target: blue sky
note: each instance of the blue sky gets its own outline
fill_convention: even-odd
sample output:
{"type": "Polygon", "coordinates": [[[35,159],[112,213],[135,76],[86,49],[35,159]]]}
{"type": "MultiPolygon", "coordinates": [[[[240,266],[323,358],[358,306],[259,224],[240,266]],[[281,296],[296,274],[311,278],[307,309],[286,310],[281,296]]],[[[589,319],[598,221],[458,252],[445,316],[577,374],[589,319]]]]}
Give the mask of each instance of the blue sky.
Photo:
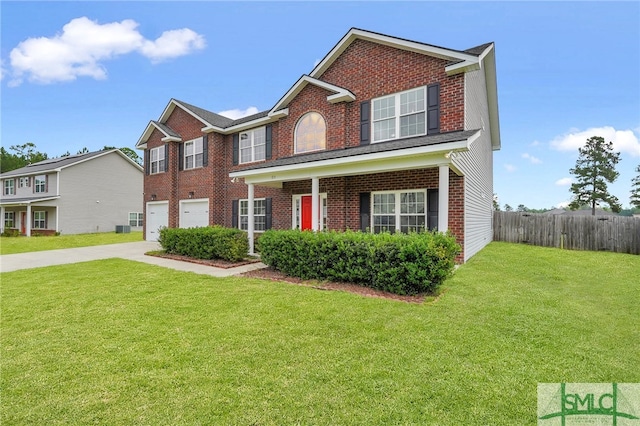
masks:
{"type": "Polygon", "coordinates": [[[502,148],[494,157],[494,189],[501,205],[549,208],[570,200],[569,183],[579,148],[589,136],[600,135],[613,142],[622,159],[618,166],[620,177],[609,189],[628,207],[631,181],[640,162],[640,2],[632,2],[130,2],[0,2],[0,6],[2,78],[0,82],[1,142],[4,147],[32,142],[51,157],[82,149],[97,150],[104,146],[133,147],[151,118],[157,120],[172,97],[209,110],[234,116],[271,108],[301,75],[309,72],[351,27],[355,27],[459,50],[495,41],[502,148]]]}

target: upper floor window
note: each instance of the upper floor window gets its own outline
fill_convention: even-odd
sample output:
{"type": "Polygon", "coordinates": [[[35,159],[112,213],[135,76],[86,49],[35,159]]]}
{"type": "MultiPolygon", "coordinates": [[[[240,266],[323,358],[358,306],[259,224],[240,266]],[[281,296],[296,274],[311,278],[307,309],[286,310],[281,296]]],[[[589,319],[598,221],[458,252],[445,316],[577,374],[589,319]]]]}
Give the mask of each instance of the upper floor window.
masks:
{"type": "Polygon", "coordinates": [[[191,141],[185,142],[184,147],[184,169],[190,169],[204,166],[203,165],[203,144],[202,137],[191,141]]]}
{"type": "Polygon", "coordinates": [[[165,149],[163,145],[162,147],[152,148],[150,151],[150,173],[154,174],[166,171],[165,170],[165,149]]]}
{"type": "Polygon", "coordinates": [[[30,186],[30,177],[20,177],[19,180],[19,187],[21,188],[30,186]]]}
{"type": "Polygon", "coordinates": [[[46,185],[47,179],[46,175],[39,175],[34,177],[34,192],[37,193],[42,193],[46,192],[46,185]]]}
{"type": "Polygon", "coordinates": [[[375,99],[372,100],[373,118],[373,142],[377,142],[413,136],[426,134],[426,87],[419,88],[375,99]]]}
{"type": "Polygon", "coordinates": [[[322,115],[316,112],[311,112],[304,115],[297,123],[295,131],[295,153],[304,153],[326,149],[326,124],[322,115]]]}
{"type": "Polygon", "coordinates": [[[266,152],[266,127],[262,127],[241,133],[240,132],[239,137],[240,163],[246,163],[264,160],[266,152]]]}
{"type": "Polygon", "coordinates": [[[4,181],[4,195],[14,195],[15,193],[15,180],[13,179],[7,179],[5,180],[4,181]]]}

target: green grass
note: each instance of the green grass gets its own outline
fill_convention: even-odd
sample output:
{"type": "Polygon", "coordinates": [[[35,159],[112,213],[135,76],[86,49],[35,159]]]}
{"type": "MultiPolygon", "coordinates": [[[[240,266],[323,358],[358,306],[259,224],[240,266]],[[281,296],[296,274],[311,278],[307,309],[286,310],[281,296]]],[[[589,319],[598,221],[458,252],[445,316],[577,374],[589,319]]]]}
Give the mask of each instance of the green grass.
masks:
{"type": "Polygon", "coordinates": [[[91,246],[119,243],[142,241],[143,238],[141,230],[128,233],[118,233],[112,232],[85,234],[52,236],[16,237],[0,237],[0,255],[50,250],[91,246]]]}
{"type": "Polygon", "coordinates": [[[494,242],[457,271],[437,300],[419,305],[267,281],[234,277],[219,279],[115,259],[0,274],[2,289],[1,379],[2,397],[1,424],[214,425],[382,425],[395,424],[536,425],[536,391],[538,382],[640,382],[640,292],[638,288],[639,256],[558,250],[494,242]]]}

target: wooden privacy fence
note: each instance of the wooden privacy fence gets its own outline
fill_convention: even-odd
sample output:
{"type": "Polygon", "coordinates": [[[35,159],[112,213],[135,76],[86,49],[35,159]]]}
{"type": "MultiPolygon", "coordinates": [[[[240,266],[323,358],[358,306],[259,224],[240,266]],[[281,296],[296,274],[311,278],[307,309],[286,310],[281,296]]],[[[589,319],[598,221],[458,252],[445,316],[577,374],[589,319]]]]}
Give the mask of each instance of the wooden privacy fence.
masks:
{"type": "Polygon", "coordinates": [[[506,212],[494,211],[493,216],[493,241],[501,241],[577,250],[608,251],[623,253],[640,254],[640,218],[616,216],[587,216],[539,214],[522,212],[506,212]]]}

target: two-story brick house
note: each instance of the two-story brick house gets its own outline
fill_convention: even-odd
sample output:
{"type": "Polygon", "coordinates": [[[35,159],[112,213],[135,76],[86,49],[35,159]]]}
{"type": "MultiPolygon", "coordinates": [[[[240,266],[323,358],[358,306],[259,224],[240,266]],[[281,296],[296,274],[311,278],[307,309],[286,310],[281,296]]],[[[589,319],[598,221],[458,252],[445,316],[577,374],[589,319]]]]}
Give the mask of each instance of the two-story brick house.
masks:
{"type": "Polygon", "coordinates": [[[151,121],[136,145],[145,152],[145,187],[146,239],[156,239],[159,226],[182,227],[218,224],[246,229],[251,240],[264,229],[358,229],[372,232],[429,229],[450,230],[464,249],[459,261],[468,259],[492,239],[493,151],[500,148],[494,44],[490,43],[462,51],[434,46],[352,28],[310,73],[301,77],[271,109],[236,121],[174,99],[169,102],[158,121],[151,121]]]}

